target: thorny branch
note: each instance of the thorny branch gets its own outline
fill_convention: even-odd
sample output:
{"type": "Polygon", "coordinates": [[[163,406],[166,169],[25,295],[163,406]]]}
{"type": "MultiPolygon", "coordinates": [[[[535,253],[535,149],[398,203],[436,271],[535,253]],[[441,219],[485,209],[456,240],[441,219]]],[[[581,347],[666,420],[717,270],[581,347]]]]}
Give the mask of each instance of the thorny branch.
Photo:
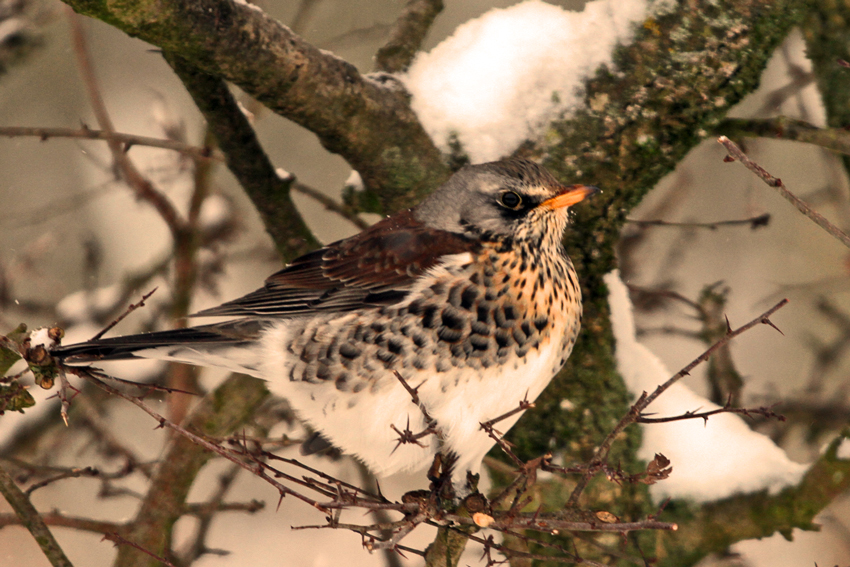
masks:
{"type": "Polygon", "coordinates": [[[775,418],[779,421],[786,421],[784,416],[773,411],[774,406],[768,407],[763,406],[758,408],[741,408],[733,407],[731,402],[732,396],[730,395],[726,404],[722,407],[701,412],[697,411],[688,411],[683,414],[675,416],[653,418],[648,416],[648,414],[642,414],[636,418],[636,422],[645,424],[658,423],[666,423],[691,419],[703,419],[706,423],[709,417],[720,414],[727,413],[732,413],[746,416],[747,417],[760,416],[767,419],[775,418]]]}
{"type": "MultiPolygon", "coordinates": [[[[477,529],[483,525],[481,519],[440,504],[435,492],[425,499],[421,496],[406,498],[401,502],[391,502],[379,494],[373,494],[292,459],[272,454],[262,449],[262,444],[246,437],[231,437],[229,443],[234,449],[226,448],[171,422],[146,406],[141,400],[114,388],[102,380],[109,376],[96,369],[65,366],[62,370],[81,376],[109,393],[126,399],[156,419],[161,427],[170,429],[256,475],[275,487],[281,496],[292,495],[328,515],[328,524],[321,526],[305,526],[300,529],[315,528],[348,529],[360,534],[366,547],[373,550],[386,549],[400,551],[399,542],[420,524],[436,521],[461,527],[477,529]],[[402,514],[401,520],[364,525],[340,523],[334,510],[357,508],[369,510],[385,510],[402,514]],[[314,476],[298,477],[273,467],[269,462],[281,462],[301,469],[314,476]],[[317,493],[326,500],[320,501],[285,486],[275,479],[281,479],[317,493]]],[[[553,533],[558,531],[627,532],[635,530],[676,530],[676,525],[651,518],[636,522],[571,521],[552,514],[519,512],[526,501],[522,497],[530,482],[524,482],[520,490],[517,483],[506,491],[515,490],[514,504],[506,511],[493,510],[491,506],[480,509],[489,528],[501,531],[516,530],[529,530],[553,533]]],[[[493,425],[532,406],[524,400],[513,410],[481,425],[483,429],[493,431],[493,425]]],[[[524,464],[525,481],[536,479],[534,471],[545,461],[546,457],[524,464]]],[[[197,555],[206,549],[202,542],[203,531],[199,531],[199,536],[189,554],[197,555]]],[[[416,390],[407,385],[413,399],[418,400],[416,390]]],[[[132,545],[122,536],[117,536],[118,543],[132,545]]],[[[238,509],[253,509],[251,505],[238,505],[238,509]]],[[[494,499],[494,503],[500,502],[503,498],[494,499]]]]}
{"type": "MultiPolygon", "coordinates": [[[[740,410],[728,407],[701,413],[691,412],[671,418],[649,418],[644,413],[645,407],[679,379],[733,338],[758,324],[773,325],[768,318],[788,301],[783,300],[748,324],[733,330],[651,394],[644,393],[606,439],[589,463],[569,468],[552,466],[550,454],[524,463],[514,455],[493,426],[533,406],[525,399],[514,409],[480,425],[510,455],[519,468],[517,478],[489,503],[479,494],[472,500],[468,497],[456,507],[438,497],[440,483],[435,480],[430,490],[408,495],[399,502],[391,502],[380,494],[373,494],[292,459],[272,454],[263,449],[261,440],[249,439],[246,435],[228,438],[229,448],[190,431],[153,411],[139,399],[122,392],[103,381],[111,377],[94,368],[60,366],[60,377],[66,372],[81,376],[107,392],[128,400],[156,419],[161,427],[170,429],[197,444],[233,462],[236,468],[243,468],[263,479],[277,489],[281,497],[292,495],[328,515],[327,525],[303,527],[345,529],[360,533],[367,549],[400,551],[399,543],[420,524],[433,522],[463,530],[492,529],[517,537],[516,532],[528,530],[552,534],[562,532],[611,532],[624,534],[636,530],[676,530],[678,525],[649,517],[639,521],[621,521],[615,517],[596,517],[586,514],[570,517],[550,513],[521,511],[532,501],[527,492],[537,479],[537,470],[581,475],[568,504],[574,506],[590,478],[603,471],[611,481],[622,483],[655,483],[669,475],[669,461],[659,454],[642,473],[630,475],[606,464],[607,455],[615,438],[627,425],[680,419],[703,418],[725,411],[748,414],[773,415],[768,409],[740,410]],[[348,508],[388,511],[401,514],[404,518],[363,525],[340,523],[338,512],[348,508]],[[272,462],[279,462],[302,469],[311,475],[299,477],[274,467],[272,462]],[[307,496],[303,489],[318,493],[320,500],[307,496]],[[295,484],[299,489],[291,489],[279,481],[295,484]],[[501,507],[510,500],[507,510],[501,507]]],[[[399,375],[398,379],[422,413],[431,430],[426,434],[435,434],[439,427],[422,404],[416,388],[412,387],[399,375]]],[[[196,557],[208,551],[203,541],[206,530],[201,528],[187,556],[196,557]]],[[[563,559],[573,562],[585,562],[580,556],[565,554],[563,559]]],[[[208,507],[198,509],[201,518],[210,518],[208,507]]],[[[122,536],[110,536],[123,544],[132,545],[122,536]]],[[[252,510],[252,505],[237,505],[239,509],[252,510]]],[[[507,554],[516,552],[490,546],[507,554]]]]}
{"type": "Polygon", "coordinates": [[[643,413],[646,407],[679,380],[700,364],[708,360],[711,355],[730,341],[758,324],[766,324],[776,329],[769,317],[789,302],[784,299],[748,323],[734,330],[729,329],[726,335],[664,383],[660,385],[650,394],[644,392],[610,433],[606,437],[597,449],[588,469],[578,482],[567,503],[566,507],[576,507],[582,493],[593,476],[600,472],[598,468],[605,464],[609,453],[614,441],[625,428],[636,422],[643,413]]]}

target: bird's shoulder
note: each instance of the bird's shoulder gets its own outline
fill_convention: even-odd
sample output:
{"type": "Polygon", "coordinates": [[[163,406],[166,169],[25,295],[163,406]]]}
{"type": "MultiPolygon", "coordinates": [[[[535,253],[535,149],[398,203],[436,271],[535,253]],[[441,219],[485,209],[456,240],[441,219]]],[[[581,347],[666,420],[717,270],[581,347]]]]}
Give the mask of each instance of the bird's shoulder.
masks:
{"type": "Polygon", "coordinates": [[[402,300],[418,278],[449,255],[476,251],[480,243],[461,234],[429,227],[415,218],[413,210],[407,210],[382,220],[356,235],[333,243],[297,258],[286,267],[268,277],[263,287],[248,295],[215,308],[200,312],[199,316],[282,316],[303,314],[320,310],[347,311],[361,306],[392,304],[402,300]]]}
{"type": "Polygon", "coordinates": [[[435,265],[446,255],[473,251],[479,245],[476,241],[459,234],[429,227],[415,218],[413,212],[409,209],[380,221],[360,233],[299,257],[288,266],[267,279],[266,285],[272,287],[336,287],[341,282],[350,286],[368,288],[405,285],[435,265]]]}

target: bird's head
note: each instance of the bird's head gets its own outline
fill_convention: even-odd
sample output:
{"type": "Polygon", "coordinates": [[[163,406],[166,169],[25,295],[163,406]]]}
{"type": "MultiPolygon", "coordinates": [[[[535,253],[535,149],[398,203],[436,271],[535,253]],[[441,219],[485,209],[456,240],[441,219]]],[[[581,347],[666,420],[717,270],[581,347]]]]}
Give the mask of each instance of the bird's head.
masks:
{"type": "Polygon", "coordinates": [[[581,185],[564,186],[540,165],[527,160],[511,159],[501,161],[463,167],[415,209],[414,214],[419,221],[434,228],[464,234],[472,238],[488,240],[542,240],[547,234],[558,239],[566,225],[568,207],[598,191],[597,187],[581,185]]]}

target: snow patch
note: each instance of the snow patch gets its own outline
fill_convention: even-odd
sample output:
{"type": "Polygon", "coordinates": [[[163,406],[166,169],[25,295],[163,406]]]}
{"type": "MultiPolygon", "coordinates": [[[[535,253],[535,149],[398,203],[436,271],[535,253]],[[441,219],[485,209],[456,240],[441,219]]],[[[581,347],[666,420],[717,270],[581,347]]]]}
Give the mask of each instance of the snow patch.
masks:
{"type": "Polygon", "coordinates": [[[344,184],[345,187],[349,187],[356,191],[361,191],[365,189],[365,186],[362,179],[361,175],[356,170],[352,170],[351,173],[347,179],[344,184]]]}
{"type": "Polygon", "coordinates": [[[430,51],[417,56],[406,75],[401,77],[412,96],[412,106],[431,137],[444,151],[448,151],[448,141],[452,133],[456,135],[473,162],[493,160],[508,155],[524,140],[539,136],[543,127],[560,114],[573,112],[583,104],[580,90],[584,82],[602,65],[611,65],[614,46],[631,40],[635,23],[647,17],[648,0],[596,0],[588,2],[582,12],[572,12],[538,0],[532,0],[504,9],[494,9],[458,27],[454,34],[430,51]]]}
{"type": "Polygon", "coordinates": [[[216,230],[224,226],[230,221],[232,214],[230,201],[221,195],[211,195],[203,201],[198,217],[198,221],[201,227],[208,231],[216,230]]]}
{"type": "Polygon", "coordinates": [[[843,460],[850,460],[850,438],[844,438],[837,448],[836,454],[836,458],[843,460]]]}
{"type": "Polygon", "coordinates": [[[49,336],[49,327],[41,327],[31,332],[30,337],[30,347],[34,348],[37,346],[42,346],[48,351],[55,347],[58,342],[49,336]]]}

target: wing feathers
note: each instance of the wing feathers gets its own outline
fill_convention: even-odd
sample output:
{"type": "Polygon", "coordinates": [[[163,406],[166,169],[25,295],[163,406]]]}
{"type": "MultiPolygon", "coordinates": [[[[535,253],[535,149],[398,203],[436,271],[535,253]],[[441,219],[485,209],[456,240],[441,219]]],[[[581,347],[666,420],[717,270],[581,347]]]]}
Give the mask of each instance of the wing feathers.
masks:
{"type": "Polygon", "coordinates": [[[301,256],[285,268],[269,277],[263,287],[243,297],[214,308],[199,312],[194,316],[229,316],[292,317],[320,311],[347,311],[365,306],[389,305],[402,300],[418,277],[441,261],[442,256],[471,251],[477,246],[476,242],[460,234],[429,228],[415,219],[412,211],[408,210],[383,220],[357,235],[301,256]]]}

